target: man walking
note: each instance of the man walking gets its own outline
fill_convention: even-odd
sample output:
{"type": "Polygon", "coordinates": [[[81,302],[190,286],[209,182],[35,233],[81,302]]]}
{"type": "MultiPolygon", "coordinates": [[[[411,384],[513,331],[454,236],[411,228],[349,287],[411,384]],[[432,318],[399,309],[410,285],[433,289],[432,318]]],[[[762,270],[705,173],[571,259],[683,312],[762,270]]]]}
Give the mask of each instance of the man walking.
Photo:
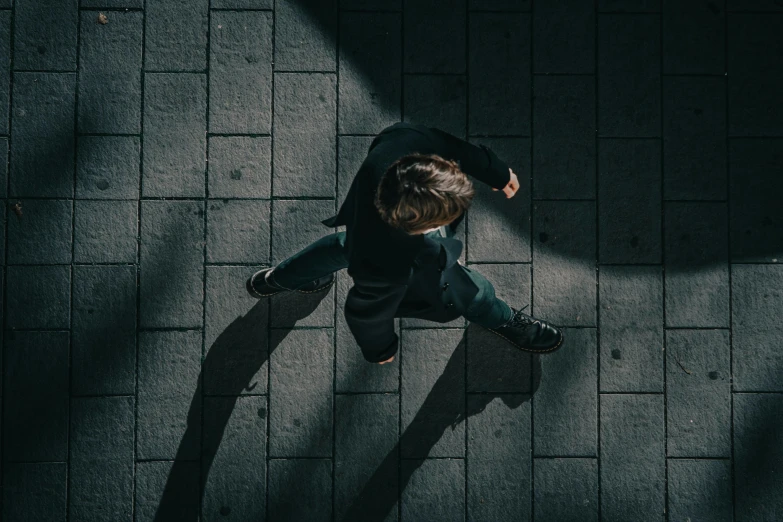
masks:
{"type": "Polygon", "coordinates": [[[345,267],[355,283],[347,295],[344,310],[346,321],[366,360],[382,364],[392,361],[398,349],[398,339],[393,322],[394,317],[412,317],[445,323],[462,316],[486,328],[522,350],[540,354],[552,352],[563,345],[563,333],[553,325],[527,315],[496,297],[492,284],[476,271],[458,262],[463,244],[452,236],[475,194],[469,175],[512,198],[519,187],[516,175],[494,152],[482,145],[477,146],[438,129],[416,124],[400,122],[386,128],[372,141],[366,158],[355,177],[338,214],[321,222],[328,227],[346,225],[346,231],[327,235],[275,266],[258,271],[247,280],[247,291],[257,299],[285,291],[318,292],[328,289],[334,283],[334,272],[345,267]]]}

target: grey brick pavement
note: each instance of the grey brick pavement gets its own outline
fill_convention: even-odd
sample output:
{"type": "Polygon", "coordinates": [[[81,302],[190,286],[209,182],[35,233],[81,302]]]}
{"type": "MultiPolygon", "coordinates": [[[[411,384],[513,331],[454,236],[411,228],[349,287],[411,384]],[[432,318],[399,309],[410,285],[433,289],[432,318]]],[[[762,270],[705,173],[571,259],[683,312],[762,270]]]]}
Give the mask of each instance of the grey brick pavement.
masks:
{"type": "Polygon", "coordinates": [[[0,0],[0,194],[5,204],[0,238],[2,329],[1,443],[2,521],[234,520],[749,521],[783,521],[783,303],[783,104],[780,99],[783,7],[775,0],[456,0],[0,0]],[[243,282],[254,270],[280,261],[330,231],[319,223],[340,205],[374,135],[399,120],[428,124],[492,149],[514,169],[523,185],[510,201],[482,186],[459,234],[465,243],[464,261],[495,283],[498,296],[567,328],[566,347],[547,357],[530,357],[462,319],[448,324],[395,320],[402,347],[394,364],[366,364],[341,314],[351,280],[343,270],[326,295],[287,294],[259,302],[247,295],[243,282]]]}

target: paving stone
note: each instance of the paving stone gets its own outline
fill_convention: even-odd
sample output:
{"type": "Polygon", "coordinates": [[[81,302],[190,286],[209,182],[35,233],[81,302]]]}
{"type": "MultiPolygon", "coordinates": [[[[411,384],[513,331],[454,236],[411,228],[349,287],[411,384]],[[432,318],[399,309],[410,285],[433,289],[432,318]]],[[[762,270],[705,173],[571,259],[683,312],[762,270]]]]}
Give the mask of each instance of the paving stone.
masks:
{"type": "Polygon", "coordinates": [[[717,522],[729,522],[733,520],[731,470],[731,462],[727,460],[690,460],[670,459],[668,463],[668,513],[670,520],[707,520],[717,522]]]}
{"type": "Polygon", "coordinates": [[[661,0],[599,0],[598,5],[599,12],[619,12],[623,13],[632,12],[643,12],[645,13],[660,12],[660,4],[661,0]]]}
{"type": "Polygon", "coordinates": [[[0,197],[4,198],[7,197],[8,173],[8,138],[0,138],[0,197]]]}
{"type": "Polygon", "coordinates": [[[76,70],[77,59],[78,0],[45,0],[38,2],[19,2],[14,11],[14,70],[76,70]]]}
{"type": "Polygon", "coordinates": [[[8,134],[8,128],[10,92],[10,67],[11,45],[11,11],[0,11],[0,133],[4,134],[8,134]]]}
{"type": "Polygon", "coordinates": [[[337,109],[337,77],[333,74],[319,74],[281,73],[275,75],[275,110],[274,125],[275,143],[273,155],[274,195],[280,197],[307,196],[335,197],[335,187],[336,137],[335,133],[337,109]]]}
{"type": "Polygon", "coordinates": [[[11,209],[7,220],[9,245],[8,252],[8,262],[16,264],[42,264],[46,263],[57,264],[70,263],[72,259],[71,252],[72,230],[71,226],[73,209],[73,202],[69,200],[32,199],[21,201],[22,216],[12,215],[11,209]]]}
{"type": "MultiPolygon", "coordinates": [[[[595,6],[589,3],[570,0],[561,0],[556,2],[545,2],[536,6],[533,22],[533,70],[538,73],[568,73],[595,74],[595,6]]],[[[590,101],[594,103],[594,93],[590,101]]],[[[595,92],[593,87],[589,92],[595,92]]]]}
{"type": "Polygon", "coordinates": [[[272,105],[273,20],[271,12],[214,12],[211,16],[209,94],[209,128],[210,132],[235,133],[271,133],[272,105]]]}
{"type": "Polygon", "coordinates": [[[596,251],[594,223],[595,223],[595,202],[546,202],[538,201],[533,206],[534,219],[533,232],[536,261],[533,266],[533,308],[536,316],[560,326],[594,326],[596,322],[596,280],[595,263],[596,251]]]}
{"type": "Polygon", "coordinates": [[[13,89],[13,123],[11,129],[11,146],[10,195],[17,197],[33,196],[42,197],[73,197],[73,171],[75,141],[74,132],[74,122],[76,87],[76,75],[68,73],[15,73],[13,89]]]}
{"type": "Polygon", "coordinates": [[[144,0],[80,0],[82,8],[107,8],[118,9],[122,8],[135,9],[143,9],[144,5],[144,0]]]}
{"type": "Polygon", "coordinates": [[[337,197],[337,204],[339,208],[345,200],[353,181],[361,166],[367,157],[369,147],[375,136],[338,136],[337,175],[338,180],[337,197]]]}
{"type": "Polygon", "coordinates": [[[134,394],[136,390],[136,333],[137,271],[135,266],[74,266],[74,280],[71,370],[73,395],[101,395],[134,394]]]}
{"type": "MultiPolygon", "coordinates": [[[[467,338],[467,388],[469,392],[529,392],[531,387],[531,355],[518,349],[497,335],[477,325],[470,328],[467,338]]],[[[511,306],[519,309],[530,303],[531,279],[531,265],[508,264],[487,264],[485,265],[471,265],[470,269],[478,272],[492,282],[495,289],[495,295],[511,306]]]]}
{"type": "Polygon", "coordinates": [[[103,133],[139,133],[141,129],[141,79],[143,24],[143,13],[115,11],[108,14],[108,24],[97,23],[98,11],[81,11],[81,30],[79,60],[79,102],[78,127],[80,132],[103,133]]]}
{"type": "Polygon", "coordinates": [[[209,0],[161,0],[146,6],[145,15],[145,59],[144,66],[146,71],[202,71],[207,67],[208,17],[209,0]]]}
{"type": "Polygon", "coordinates": [[[238,136],[222,137],[214,136],[209,138],[208,189],[209,197],[216,198],[269,198],[271,194],[271,137],[260,137],[238,136]]]}
{"type": "Polygon", "coordinates": [[[601,266],[600,273],[600,392],[663,392],[664,382],[663,278],[660,266],[601,266]]]}
{"type": "Polygon", "coordinates": [[[199,201],[142,201],[140,225],[141,229],[140,257],[141,327],[173,327],[196,328],[202,326],[204,222],[204,204],[199,201]]]}
{"type": "Polygon", "coordinates": [[[211,9],[273,9],[274,0],[211,0],[211,9]]]}
{"type": "Polygon", "coordinates": [[[531,7],[531,0],[469,0],[469,10],[498,10],[521,11],[530,11],[531,7]]]}
{"type": "Polygon", "coordinates": [[[269,461],[269,485],[268,489],[269,505],[268,511],[270,520],[305,520],[314,522],[331,520],[332,506],[332,464],[330,460],[324,459],[274,459],[269,461]]]}
{"type": "Polygon", "coordinates": [[[735,262],[768,262],[776,263],[783,259],[783,216],[777,195],[783,190],[783,179],[780,175],[780,166],[783,162],[783,140],[763,139],[744,140],[734,139],[729,143],[730,173],[730,221],[731,259],[735,262]]]}
{"type": "Polygon", "coordinates": [[[466,217],[470,235],[467,251],[467,257],[471,263],[486,261],[495,262],[530,262],[530,222],[531,218],[530,195],[530,140],[526,138],[473,138],[469,141],[476,145],[484,145],[488,147],[500,157],[505,159],[518,178],[520,186],[513,198],[507,199],[503,193],[492,191],[488,185],[473,180],[476,194],[466,217]]]}
{"type": "Polygon", "coordinates": [[[534,88],[533,115],[537,133],[533,149],[534,197],[552,199],[584,199],[595,198],[596,155],[595,90],[595,79],[591,76],[560,76],[554,77],[536,76],[533,83],[534,88]]]}
{"type": "Polygon", "coordinates": [[[139,335],[138,360],[138,394],[136,451],[137,459],[192,459],[199,456],[199,428],[194,435],[182,436],[190,426],[201,426],[201,396],[198,385],[201,356],[201,333],[197,331],[141,331],[139,335]]]}
{"type": "Polygon", "coordinates": [[[401,464],[401,475],[410,477],[408,485],[401,493],[401,520],[449,521],[463,520],[465,513],[465,461],[461,459],[428,459],[424,460],[403,460],[401,464]]]}
{"type": "Polygon", "coordinates": [[[337,0],[299,2],[295,0],[281,0],[275,4],[275,34],[274,38],[275,52],[275,71],[335,71],[337,61],[336,38],[337,34],[338,12],[337,0]]]}
{"type": "Polygon", "coordinates": [[[671,330],[666,332],[667,342],[666,354],[667,428],[667,455],[675,457],[731,457],[731,388],[730,341],[729,332],[725,330],[671,330]]]}
{"type": "MultiPolygon", "coordinates": [[[[465,350],[464,331],[460,329],[421,329],[405,331],[401,337],[401,422],[403,433],[401,444],[401,457],[406,458],[449,457],[464,457],[465,449],[465,400],[465,350]]],[[[403,514],[405,509],[403,500],[403,514]]]]}
{"type": "Polygon", "coordinates": [[[3,425],[4,460],[9,461],[66,461],[68,454],[69,383],[68,368],[69,337],[68,332],[10,332],[5,335],[4,360],[4,399],[5,403],[3,425]]]}
{"type": "MultiPolygon", "coordinates": [[[[344,310],[347,293],[354,284],[352,278],[344,271],[339,271],[336,275],[335,287],[336,299],[336,325],[335,329],[336,341],[336,392],[399,392],[399,357],[392,362],[384,365],[370,364],[365,360],[359,347],[345,320],[344,310]]],[[[399,319],[394,319],[396,334],[400,336],[399,319]]]]}
{"type": "Polygon", "coordinates": [[[418,74],[414,75],[404,75],[404,121],[438,128],[464,139],[466,133],[467,85],[466,77],[462,75],[441,75],[418,74]]]}
{"type": "Polygon", "coordinates": [[[205,480],[202,505],[202,518],[209,520],[221,520],[226,519],[239,521],[264,519],[266,506],[266,431],[267,397],[240,397],[236,398],[205,398],[204,403],[204,438],[202,456],[202,473],[209,472],[205,480]]]}
{"type": "Polygon", "coordinates": [[[183,520],[197,520],[199,515],[199,462],[189,462],[153,461],[136,463],[135,486],[135,521],[143,522],[156,520],[162,498],[169,499],[177,505],[176,515],[183,520]],[[166,482],[173,470],[177,472],[175,483],[166,482]]]}
{"type": "Polygon", "coordinates": [[[598,521],[598,459],[567,458],[555,458],[553,459],[535,459],[535,520],[557,522],[567,520],[578,520],[582,522],[598,521]]]}
{"type": "Polygon", "coordinates": [[[783,354],[780,350],[780,341],[783,336],[783,327],[778,319],[783,315],[783,265],[732,265],[732,336],[733,377],[734,389],[740,391],[783,391],[780,375],[783,364],[783,354]]]}
{"type": "Polygon", "coordinates": [[[779,442],[783,436],[783,397],[779,394],[735,394],[733,411],[734,433],[734,477],[735,519],[751,522],[759,522],[776,519],[783,510],[783,453],[779,442]]]}
{"type": "Polygon", "coordinates": [[[783,6],[775,0],[728,0],[727,3],[728,11],[783,11],[783,6]]]}
{"type": "Polygon", "coordinates": [[[534,451],[536,456],[596,456],[598,435],[597,416],[598,400],[596,383],[597,375],[597,357],[596,334],[595,329],[566,329],[563,349],[543,357],[541,383],[536,394],[533,423],[534,451]]]}
{"type": "Polygon", "coordinates": [[[468,126],[470,134],[530,135],[530,54],[530,35],[531,17],[528,13],[471,13],[468,20],[469,32],[468,69],[470,73],[468,88],[470,107],[468,126]]]}
{"type": "Polygon", "coordinates": [[[469,520],[530,520],[531,500],[531,453],[530,422],[531,408],[529,395],[473,395],[468,396],[467,472],[467,512],[469,520]]]}
{"type": "Polygon", "coordinates": [[[272,331],[272,352],[270,356],[270,419],[269,454],[275,457],[332,457],[333,365],[333,332],[329,329],[285,330],[272,331]]]}
{"type": "Polygon", "coordinates": [[[406,3],[403,12],[403,28],[404,32],[403,43],[403,72],[408,73],[452,73],[461,74],[466,72],[465,52],[466,46],[466,0],[457,0],[446,3],[435,0],[422,0],[406,3]],[[433,31],[433,20],[437,20],[438,31],[433,31]]]}
{"type": "Polygon", "coordinates": [[[778,102],[779,87],[783,79],[783,72],[779,66],[779,58],[783,52],[783,38],[781,38],[780,27],[782,19],[780,14],[755,13],[753,14],[732,14],[728,16],[728,44],[727,49],[729,132],[730,136],[783,136],[783,108],[778,102]]]}
{"type": "Polygon", "coordinates": [[[598,129],[600,136],[623,137],[660,137],[661,113],[660,82],[660,17],[647,15],[601,14],[598,18],[598,129]]]}
{"type": "Polygon", "coordinates": [[[61,463],[33,463],[5,464],[4,469],[3,520],[14,521],[31,520],[66,521],[67,463],[61,463]]]}
{"type": "Polygon", "coordinates": [[[599,258],[601,263],[661,263],[661,191],[660,140],[618,140],[602,139],[599,148],[599,258]]]}
{"type": "Polygon", "coordinates": [[[70,465],[69,480],[70,484],[69,505],[70,516],[75,519],[93,521],[110,520],[132,520],[133,513],[134,461],[134,397],[96,397],[92,398],[73,399],[71,404],[70,453],[70,465]]]}
{"type": "Polygon", "coordinates": [[[11,9],[13,4],[13,0],[0,0],[0,8],[5,9],[11,9]]]}
{"type": "Polygon", "coordinates": [[[143,141],[144,153],[142,195],[146,197],[168,196],[191,197],[203,197],[205,189],[206,145],[206,77],[201,74],[161,74],[145,74],[144,136],[143,141]]]}
{"type": "Polygon", "coordinates": [[[398,498],[399,452],[398,438],[399,422],[399,396],[394,394],[361,394],[357,395],[339,395],[335,397],[336,404],[334,497],[335,501],[335,515],[337,520],[398,520],[397,502],[398,498]]]}
{"type": "Polygon", "coordinates": [[[76,176],[76,198],[102,199],[139,199],[140,158],[140,138],[133,136],[80,136],[78,140],[76,176]]]}
{"type": "Polygon", "coordinates": [[[138,230],[138,203],[134,201],[92,201],[76,200],[75,205],[74,238],[74,262],[135,263],[137,258],[138,230]]]}
{"type": "Polygon", "coordinates": [[[247,293],[244,282],[255,269],[247,267],[222,267],[207,266],[206,271],[205,351],[206,357],[203,363],[203,384],[206,395],[254,395],[267,393],[268,357],[268,311],[269,303],[267,299],[257,300],[247,293]]]}
{"type": "Polygon", "coordinates": [[[402,17],[400,13],[355,13],[340,13],[340,33],[338,95],[340,102],[338,106],[338,133],[374,134],[386,127],[400,121],[401,109],[398,101],[401,96],[401,29],[402,17]]]}
{"type": "MultiPolygon", "coordinates": [[[[663,0],[663,72],[667,74],[723,74],[725,70],[724,50],[725,44],[725,15],[722,4],[715,2],[703,2],[696,0],[663,0]]],[[[725,79],[721,78],[722,85],[725,79]]],[[[664,117],[664,123],[668,118],[664,117]]]]}
{"type": "Polygon", "coordinates": [[[688,203],[670,202],[665,207],[665,256],[666,262],[665,293],[666,327],[729,327],[728,243],[725,232],[727,228],[727,209],[725,203],[688,203]]]}
{"type": "Polygon", "coordinates": [[[660,521],[664,516],[665,506],[665,451],[664,428],[664,395],[617,395],[601,395],[600,443],[601,467],[601,508],[602,518],[609,520],[660,521]]]}
{"type": "Polygon", "coordinates": [[[725,79],[721,77],[667,77],[664,81],[664,194],[667,199],[708,199],[715,200],[726,199],[726,162],[725,79]]]}
{"type": "Polygon", "coordinates": [[[71,276],[69,266],[7,266],[6,311],[6,328],[69,328],[71,276]]]}
{"type": "Polygon", "coordinates": [[[269,261],[270,215],[270,201],[266,200],[210,200],[207,204],[207,262],[265,263],[269,261]]]}

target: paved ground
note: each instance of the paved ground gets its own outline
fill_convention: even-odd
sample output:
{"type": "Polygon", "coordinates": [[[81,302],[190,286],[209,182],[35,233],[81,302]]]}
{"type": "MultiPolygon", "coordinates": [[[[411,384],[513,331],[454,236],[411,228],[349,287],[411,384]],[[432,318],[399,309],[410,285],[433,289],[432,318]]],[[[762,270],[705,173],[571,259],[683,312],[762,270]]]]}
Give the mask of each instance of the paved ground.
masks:
{"type": "Polygon", "coordinates": [[[296,520],[783,521],[783,209],[782,3],[773,0],[538,2],[503,0],[410,1],[346,0],[340,2],[277,0],[174,0],[0,0],[0,185],[5,202],[2,434],[3,520],[190,520],[296,520]],[[387,366],[365,364],[345,324],[341,307],[351,282],[343,271],[328,295],[255,301],[245,294],[244,280],[253,270],[278,262],[329,231],[318,222],[336,210],[374,134],[400,119],[425,123],[491,147],[518,173],[523,186],[512,201],[482,187],[466,223],[466,261],[497,284],[497,293],[517,306],[530,303],[534,314],[568,327],[566,347],[539,360],[516,351],[475,326],[402,321],[400,357],[387,366]]]}

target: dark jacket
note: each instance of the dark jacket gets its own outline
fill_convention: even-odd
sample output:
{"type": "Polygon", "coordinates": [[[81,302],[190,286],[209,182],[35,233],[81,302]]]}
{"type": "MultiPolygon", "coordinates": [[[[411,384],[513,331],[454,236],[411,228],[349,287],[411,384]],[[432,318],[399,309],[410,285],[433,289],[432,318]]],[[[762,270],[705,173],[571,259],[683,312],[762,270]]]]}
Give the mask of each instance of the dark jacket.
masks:
{"type": "MultiPolygon", "coordinates": [[[[458,162],[462,171],[471,177],[498,189],[505,187],[510,179],[509,167],[484,145],[477,146],[438,129],[404,122],[400,122],[386,128],[372,141],[367,156],[356,175],[338,214],[321,222],[328,227],[346,225],[345,249],[349,262],[347,270],[355,285],[348,291],[344,309],[346,321],[366,360],[376,362],[388,359],[397,352],[398,337],[394,330],[394,317],[417,317],[438,322],[447,322],[461,316],[478,289],[457,263],[462,250],[462,242],[453,238],[435,240],[422,234],[412,235],[384,223],[374,205],[374,194],[383,174],[394,161],[409,153],[435,154],[458,162]]],[[[452,228],[463,219],[462,215],[452,223],[452,228]]]]}

